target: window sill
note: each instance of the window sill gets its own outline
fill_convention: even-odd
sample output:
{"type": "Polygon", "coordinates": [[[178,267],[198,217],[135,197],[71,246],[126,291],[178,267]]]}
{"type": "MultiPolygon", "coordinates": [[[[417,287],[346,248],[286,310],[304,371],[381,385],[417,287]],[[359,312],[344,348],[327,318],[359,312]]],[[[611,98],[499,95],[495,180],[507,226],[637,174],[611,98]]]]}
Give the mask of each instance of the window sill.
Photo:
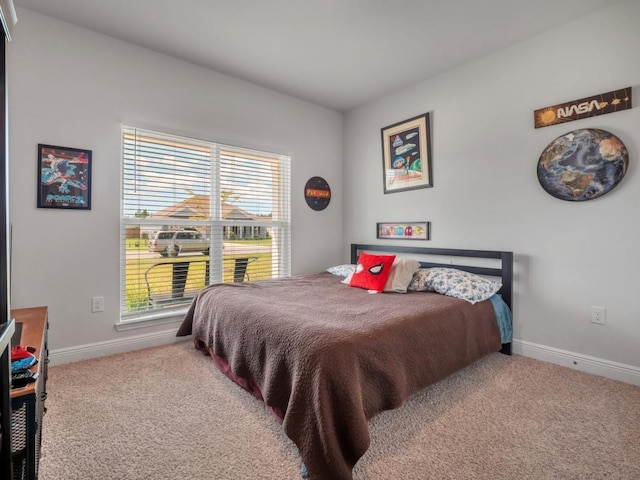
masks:
{"type": "Polygon", "coordinates": [[[186,307],[171,310],[137,315],[122,319],[114,325],[117,331],[125,331],[143,328],[172,323],[177,323],[182,321],[190,306],[184,306],[186,307]]]}

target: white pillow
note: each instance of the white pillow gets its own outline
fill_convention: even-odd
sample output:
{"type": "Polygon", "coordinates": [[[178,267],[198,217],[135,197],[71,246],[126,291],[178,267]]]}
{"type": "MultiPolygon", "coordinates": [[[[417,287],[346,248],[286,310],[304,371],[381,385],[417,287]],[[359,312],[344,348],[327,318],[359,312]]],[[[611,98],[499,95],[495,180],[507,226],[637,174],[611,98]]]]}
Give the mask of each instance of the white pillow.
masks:
{"type": "Polygon", "coordinates": [[[421,266],[418,260],[406,258],[396,258],[392,266],[390,274],[387,280],[383,291],[389,293],[406,293],[408,286],[412,279],[415,273],[421,266]]]}

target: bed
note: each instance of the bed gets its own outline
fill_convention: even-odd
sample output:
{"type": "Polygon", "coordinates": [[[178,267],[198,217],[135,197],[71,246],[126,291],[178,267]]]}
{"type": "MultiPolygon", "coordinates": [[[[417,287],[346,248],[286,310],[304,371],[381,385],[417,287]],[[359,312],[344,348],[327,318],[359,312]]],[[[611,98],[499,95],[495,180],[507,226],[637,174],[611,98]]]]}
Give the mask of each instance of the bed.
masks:
{"type": "Polygon", "coordinates": [[[371,295],[366,290],[345,285],[341,276],[327,272],[249,283],[216,284],[203,289],[194,300],[178,331],[177,336],[192,335],[196,348],[210,355],[220,370],[237,383],[263,401],[281,423],[286,434],[298,446],[304,468],[313,480],[351,480],[353,467],[370,445],[368,421],[382,411],[400,407],[409,396],[493,352],[511,353],[511,318],[513,253],[497,251],[444,249],[352,244],[351,265],[366,255],[387,255],[419,259],[419,268],[435,272],[443,267],[484,277],[496,277],[501,289],[489,299],[475,303],[439,293],[410,291],[406,294],[386,293],[371,295]]]}

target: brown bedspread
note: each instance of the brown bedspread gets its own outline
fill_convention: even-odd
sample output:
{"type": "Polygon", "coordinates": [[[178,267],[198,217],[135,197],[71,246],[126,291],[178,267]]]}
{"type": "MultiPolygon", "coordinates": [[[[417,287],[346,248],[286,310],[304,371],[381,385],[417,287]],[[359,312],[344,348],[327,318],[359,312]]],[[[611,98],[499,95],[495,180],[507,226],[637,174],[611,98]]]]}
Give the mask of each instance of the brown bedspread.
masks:
{"type": "Polygon", "coordinates": [[[413,393],[443,378],[501,347],[500,335],[491,301],[475,304],[433,293],[373,294],[340,283],[340,278],[327,273],[322,273],[261,282],[213,285],[203,290],[194,301],[177,335],[191,335],[228,362],[233,373],[254,383],[260,390],[267,405],[284,412],[283,426],[286,433],[297,446],[313,480],[350,480],[352,468],[368,448],[370,441],[367,421],[381,411],[399,407],[413,393]]]}

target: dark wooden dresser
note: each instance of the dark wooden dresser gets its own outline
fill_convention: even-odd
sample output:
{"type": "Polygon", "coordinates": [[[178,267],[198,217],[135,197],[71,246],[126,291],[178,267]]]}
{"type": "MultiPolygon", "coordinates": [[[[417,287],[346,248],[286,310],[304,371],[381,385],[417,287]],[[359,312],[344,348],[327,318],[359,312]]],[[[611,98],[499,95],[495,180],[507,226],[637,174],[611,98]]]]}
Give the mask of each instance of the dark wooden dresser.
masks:
{"type": "Polygon", "coordinates": [[[42,429],[42,421],[45,410],[48,351],[47,335],[48,329],[48,312],[47,307],[35,307],[31,308],[15,309],[10,312],[16,323],[21,323],[21,335],[19,344],[25,346],[33,346],[37,350],[34,354],[38,359],[38,363],[32,367],[32,371],[40,373],[37,380],[24,387],[11,390],[12,425],[11,430],[11,453],[13,468],[13,480],[36,480],[38,476],[42,429]]]}

